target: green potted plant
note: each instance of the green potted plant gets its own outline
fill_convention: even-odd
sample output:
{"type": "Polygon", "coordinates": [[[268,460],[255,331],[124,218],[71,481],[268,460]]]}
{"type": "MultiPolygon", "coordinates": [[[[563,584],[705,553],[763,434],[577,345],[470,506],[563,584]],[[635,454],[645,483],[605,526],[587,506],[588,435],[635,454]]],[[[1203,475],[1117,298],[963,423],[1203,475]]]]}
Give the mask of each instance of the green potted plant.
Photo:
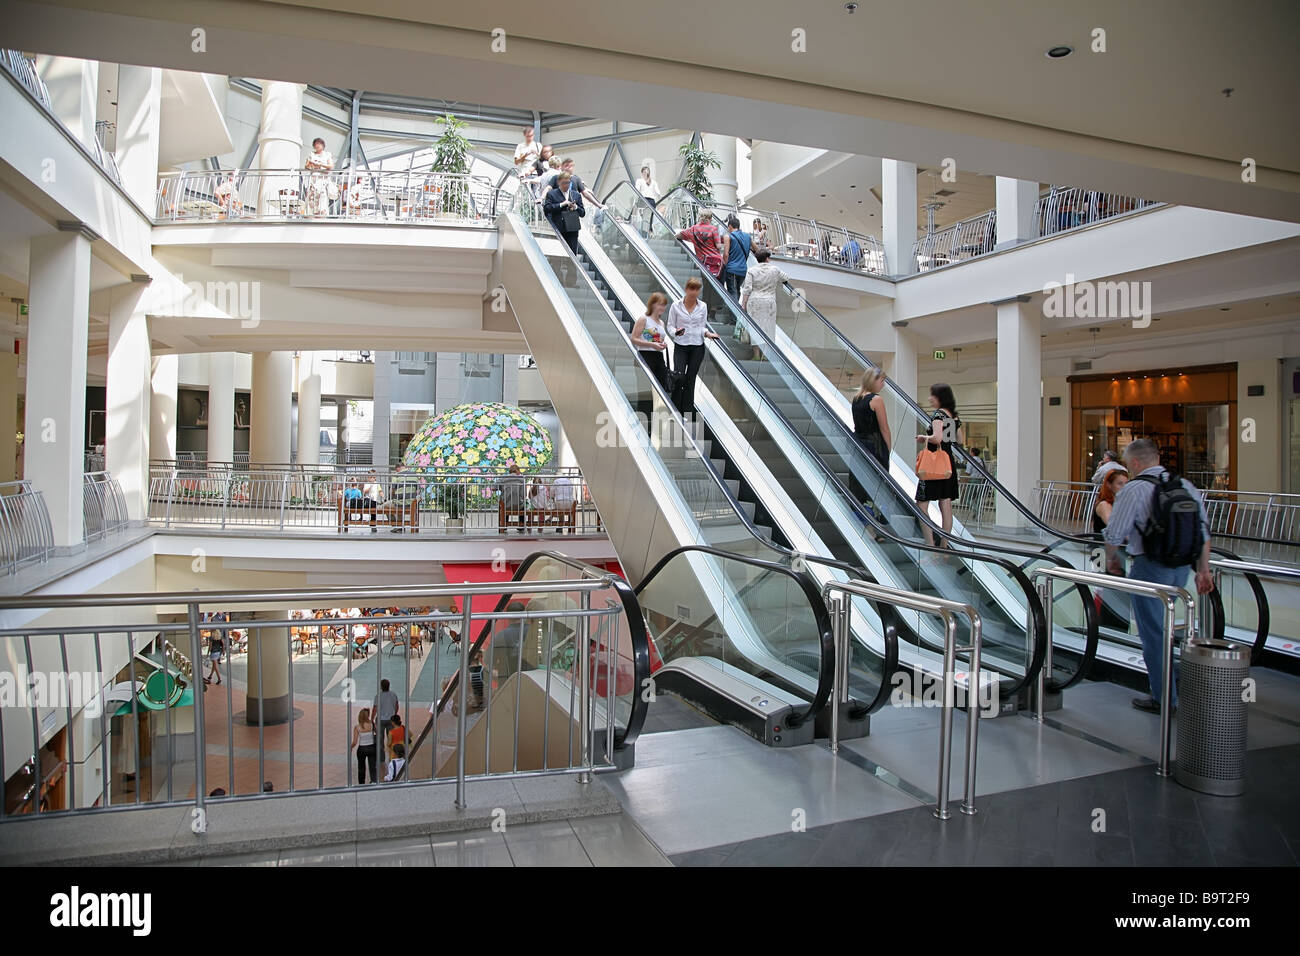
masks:
{"type": "Polygon", "coordinates": [[[455,483],[445,483],[440,490],[442,505],[445,516],[445,527],[448,532],[462,533],[464,526],[465,502],[465,486],[455,483]]]}
{"type": "Polygon", "coordinates": [[[467,124],[448,112],[438,120],[443,126],[443,132],[434,145],[432,168],[435,173],[457,174],[442,181],[442,197],[439,216],[460,218],[468,215],[468,188],[467,177],[470,171],[470,153],[472,145],[463,132],[467,124]]]}
{"type": "Polygon", "coordinates": [[[712,205],[715,201],[709,174],[710,169],[722,169],[722,163],[714,152],[692,142],[688,142],[678,149],[683,161],[683,171],[681,180],[672,185],[672,189],[682,187],[703,205],[712,205]]]}

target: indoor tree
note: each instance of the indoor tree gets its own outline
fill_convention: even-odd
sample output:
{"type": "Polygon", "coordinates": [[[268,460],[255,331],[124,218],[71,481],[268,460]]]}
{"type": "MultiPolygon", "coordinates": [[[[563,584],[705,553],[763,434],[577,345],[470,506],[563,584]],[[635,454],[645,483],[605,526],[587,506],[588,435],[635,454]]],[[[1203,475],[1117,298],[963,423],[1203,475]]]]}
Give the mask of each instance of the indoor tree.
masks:
{"type": "MultiPolygon", "coordinates": [[[[462,132],[467,124],[448,112],[437,121],[443,125],[443,132],[435,142],[432,168],[434,172],[467,175],[470,171],[471,155],[471,142],[462,132]]],[[[467,180],[458,177],[444,181],[442,211],[464,216],[468,214],[468,189],[467,180]]]]}
{"type": "Polygon", "coordinates": [[[722,169],[722,163],[715,153],[692,140],[678,148],[683,160],[682,178],[670,188],[682,187],[694,197],[700,204],[712,205],[715,201],[709,175],[710,169],[722,169]]]}

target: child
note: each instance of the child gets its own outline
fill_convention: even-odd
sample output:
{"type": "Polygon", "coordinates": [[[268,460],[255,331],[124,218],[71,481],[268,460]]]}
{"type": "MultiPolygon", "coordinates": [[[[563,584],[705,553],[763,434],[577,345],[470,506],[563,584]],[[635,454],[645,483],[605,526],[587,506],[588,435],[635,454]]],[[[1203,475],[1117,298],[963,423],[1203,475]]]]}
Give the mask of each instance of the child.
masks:
{"type": "Polygon", "coordinates": [[[393,746],[393,758],[387,763],[387,771],[384,782],[388,782],[396,780],[403,770],[406,763],[405,757],[406,753],[405,747],[403,743],[398,743],[393,746]]]}

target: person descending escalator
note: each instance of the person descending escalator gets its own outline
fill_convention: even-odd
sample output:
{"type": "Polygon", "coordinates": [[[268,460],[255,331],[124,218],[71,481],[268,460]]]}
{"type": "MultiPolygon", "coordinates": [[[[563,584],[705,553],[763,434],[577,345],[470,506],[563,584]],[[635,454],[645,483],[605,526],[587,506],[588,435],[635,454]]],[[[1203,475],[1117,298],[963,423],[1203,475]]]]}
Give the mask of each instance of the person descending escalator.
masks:
{"type": "Polygon", "coordinates": [[[669,307],[667,324],[674,338],[674,370],[672,399],[682,416],[695,415],[694,389],[699,370],[705,356],[705,338],[720,338],[707,327],[708,308],[699,298],[703,285],[702,280],[693,276],[685,282],[683,298],[669,307]]]}

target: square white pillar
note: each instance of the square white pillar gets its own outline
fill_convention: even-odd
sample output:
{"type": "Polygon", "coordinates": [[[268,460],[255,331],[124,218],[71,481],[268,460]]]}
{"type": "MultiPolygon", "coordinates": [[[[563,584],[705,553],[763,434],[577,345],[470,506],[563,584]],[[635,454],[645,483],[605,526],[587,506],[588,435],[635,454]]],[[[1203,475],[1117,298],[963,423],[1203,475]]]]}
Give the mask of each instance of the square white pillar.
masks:
{"type": "Polygon", "coordinates": [[[83,496],[86,383],[91,254],[92,233],[75,223],[60,226],[69,230],[30,239],[28,349],[25,418],[25,475],[42,494],[51,518],[55,547],[75,550],[84,545],[83,496]]]}
{"type": "MultiPolygon", "coordinates": [[[[905,394],[915,398],[918,388],[918,362],[917,337],[902,327],[895,326],[893,331],[894,343],[894,352],[885,362],[884,370],[888,378],[905,394]]],[[[897,429],[905,426],[900,422],[896,422],[891,419],[891,426],[897,429]]],[[[888,412],[893,413],[894,409],[890,407],[888,412]]]]}
{"type": "Polygon", "coordinates": [[[121,486],[131,520],[143,520],[147,515],[150,446],[150,412],[152,359],[147,314],[144,305],[147,287],[143,282],[112,290],[109,323],[106,402],[106,468],[121,486]]]}
{"type": "Polygon", "coordinates": [[[389,462],[392,428],[392,403],[393,379],[398,373],[396,352],[379,350],[373,353],[374,369],[372,396],[373,400],[372,425],[372,463],[379,467],[387,466],[389,462]]]}
{"type": "Polygon", "coordinates": [[[899,276],[914,274],[918,269],[913,251],[917,236],[917,168],[915,164],[882,158],[882,237],[888,273],[899,276]]]}
{"type": "Polygon", "coordinates": [[[208,353],[208,395],[207,458],[208,462],[234,462],[235,380],[235,353],[231,352],[208,353]]]}
{"type": "MultiPolygon", "coordinates": [[[[299,464],[319,464],[321,404],[321,377],[315,352],[301,352],[298,357],[297,405],[298,409],[297,460],[299,464]]],[[[387,418],[385,418],[385,430],[384,449],[387,449],[387,418]]],[[[379,363],[376,359],[376,383],[379,375],[379,363]]]]}
{"type": "Polygon", "coordinates": [[[170,461],[176,459],[177,441],[177,395],[179,368],[179,356],[175,354],[163,354],[152,359],[150,414],[150,453],[152,458],[170,461]]]}
{"type": "MultiPolygon", "coordinates": [[[[1042,317],[1040,307],[1029,302],[1013,300],[997,304],[997,478],[1002,485],[1030,509],[1034,507],[1034,490],[1041,468],[1041,419],[1042,415],[1041,338],[1042,317]]],[[[1008,502],[999,496],[996,514],[997,525],[1017,527],[1023,519],[1008,502]]]]}
{"type": "Polygon", "coordinates": [[[1037,238],[1037,207],[1039,183],[998,176],[996,180],[996,249],[1008,248],[1037,238]]]}
{"type": "Polygon", "coordinates": [[[123,187],[135,202],[152,215],[154,211],[158,186],[159,127],[161,95],[161,70],[157,68],[122,65],[118,68],[116,159],[123,187]]]}
{"type": "Polygon", "coordinates": [[[287,464],[290,460],[292,396],[292,353],[285,351],[253,353],[250,422],[250,464],[287,464]]]}

